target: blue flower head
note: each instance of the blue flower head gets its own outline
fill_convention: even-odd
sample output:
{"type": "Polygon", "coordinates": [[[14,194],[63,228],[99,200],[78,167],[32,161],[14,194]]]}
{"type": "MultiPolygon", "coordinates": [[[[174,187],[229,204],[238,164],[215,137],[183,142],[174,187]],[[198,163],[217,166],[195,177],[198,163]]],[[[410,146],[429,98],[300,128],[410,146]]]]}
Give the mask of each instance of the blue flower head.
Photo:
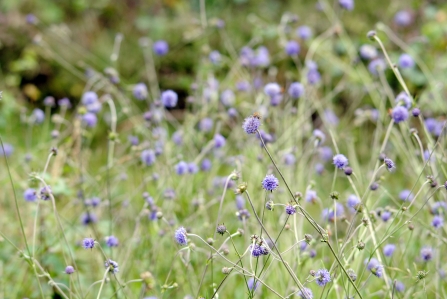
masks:
{"type": "Polygon", "coordinates": [[[376,258],[371,258],[368,263],[368,259],[364,260],[367,265],[367,269],[374,275],[380,278],[382,277],[383,273],[383,267],[376,258]]]}
{"type": "Polygon", "coordinates": [[[257,115],[254,115],[250,116],[244,120],[242,127],[247,134],[255,134],[259,128],[260,124],[260,117],[257,115]]]}
{"type": "Polygon", "coordinates": [[[176,106],[178,101],[178,97],[177,93],[172,90],[165,90],[161,95],[161,100],[163,104],[166,108],[172,108],[176,106]]]}
{"type": "Polygon", "coordinates": [[[315,282],[320,286],[324,286],[328,283],[331,282],[331,277],[329,271],[326,269],[321,269],[317,271],[315,275],[315,282]]]}
{"type": "Polygon", "coordinates": [[[262,185],[265,190],[270,191],[274,191],[279,185],[279,180],[272,174],[268,175],[266,175],[266,176],[262,182],[262,185]]]}
{"type": "Polygon", "coordinates": [[[313,294],[311,289],[304,287],[302,291],[301,289],[297,294],[297,296],[303,299],[313,299],[313,294]]]}
{"type": "Polygon", "coordinates": [[[405,107],[401,106],[396,106],[392,111],[392,117],[395,123],[399,123],[404,121],[408,119],[409,115],[409,113],[407,109],[405,107]]]}
{"type": "Polygon", "coordinates": [[[393,254],[396,248],[397,247],[393,244],[388,244],[384,246],[383,251],[384,255],[387,257],[391,257],[393,254]]]}
{"type": "Polygon", "coordinates": [[[296,212],[296,208],[292,205],[290,204],[286,206],[285,209],[286,214],[291,215],[295,214],[296,212]]]}
{"type": "Polygon", "coordinates": [[[345,156],[341,154],[338,154],[333,157],[333,163],[338,169],[342,169],[348,165],[348,160],[345,156]]]}
{"type": "Polygon", "coordinates": [[[175,232],[175,239],[178,244],[182,246],[186,246],[187,244],[187,233],[185,228],[183,227],[179,227],[175,232]]]}
{"type": "Polygon", "coordinates": [[[90,249],[94,248],[95,244],[95,242],[93,238],[85,238],[83,241],[83,247],[86,249],[90,249]]]}

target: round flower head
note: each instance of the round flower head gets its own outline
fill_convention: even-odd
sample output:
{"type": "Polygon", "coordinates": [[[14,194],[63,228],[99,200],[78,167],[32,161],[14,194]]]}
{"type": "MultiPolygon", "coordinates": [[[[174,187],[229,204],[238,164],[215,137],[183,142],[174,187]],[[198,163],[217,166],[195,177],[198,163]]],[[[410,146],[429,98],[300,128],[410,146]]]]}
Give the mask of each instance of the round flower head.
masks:
{"type": "Polygon", "coordinates": [[[374,275],[380,278],[382,277],[383,273],[383,267],[376,258],[371,258],[371,259],[368,263],[368,260],[365,260],[365,263],[367,263],[367,269],[374,275]]]}
{"type": "Polygon", "coordinates": [[[108,268],[111,273],[115,274],[115,273],[119,272],[119,267],[118,263],[110,259],[106,260],[108,261],[105,261],[104,265],[106,269],[108,268]]]}
{"type": "Polygon", "coordinates": [[[357,205],[361,203],[360,199],[355,195],[350,195],[347,200],[347,206],[351,208],[355,208],[357,205]]]}
{"type": "Polygon", "coordinates": [[[223,135],[218,134],[217,133],[214,137],[215,148],[220,148],[224,146],[225,146],[226,141],[225,137],[221,136],[223,135]]]}
{"type": "Polygon", "coordinates": [[[119,244],[118,237],[117,239],[114,235],[106,237],[106,243],[108,247],[117,247],[119,244]]]}
{"type": "Polygon", "coordinates": [[[244,120],[242,127],[247,134],[255,134],[257,131],[260,125],[260,117],[256,115],[252,115],[254,116],[250,116],[244,120]]]}
{"type": "Polygon", "coordinates": [[[50,187],[51,186],[45,186],[41,188],[40,193],[40,198],[43,200],[50,200],[51,198],[52,191],[50,187]]]}
{"type": "Polygon", "coordinates": [[[297,82],[293,82],[289,87],[288,92],[291,98],[297,99],[301,97],[304,93],[304,87],[301,83],[297,82]]]}
{"type": "Polygon", "coordinates": [[[63,98],[59,100],[58,101],[58,105],[61,107],[66,108],[70,108],[71,106],[70,100],[67,98],[63,98]]]}
{"type": "Polygon", "coordinates": [[[97,221],[97,216],[92,212],[88,211],[88,212],[82,214],[81,217],[81,222],[83,225],[87,225],[98,222],[97,221]]]}
{"type": "Polygon", "coordinates": [[[297,294],[297,296],[303,299],[313,299],[313,294],[311,289],[304,287],[302,291],[301,289],[297,294]]]}
{"type": "Polygon", "coordinates": [[[387,67],[386,62],[381,58],[377,58],[372,60],[371,60],[369,64],[368,65],[368,69],[371,74],[375,76],[379,76],[379,72],[383,72],[387,67]]]}
{"type": "Polygon", "coordinates": [[[395,102],[396,104],[403,103],[403,105],[406,109],[410,109],[412,105],[412,101],[410,97],[409,97],[405,91],[403,91],[399,93],[395,99],[395,102]]]}
{"type": "Polygon", "coordinates": [[[169,46],[167,42],[163,40],[159,40],[155,42],[154,42],[153,46],[153,50],[155,54],[159,56],[163,56],[167,54],[169,50],[169,46]]]}
{"type": "Polygon", "coordinates": [[[329,109],[325,109],[324,114],[325,119],[326,117],[327,122],[334,126],[338,125],[339,121],[339,119],[336,114],[335,114],[333,110],[329,109]]]}
{"type": "Polygon", "coordinates": [[[432,226],[435,228],[439,228],[443,226],[443,221],[444,221],[442,216],[436,215],[433,218],[432,222],[432,226]]]}
{"type": "Polygon", "coordinates": [[[257,49],[256,54],[251,60],[250,62],[252,66],[257,67],[267,67],[270,63],[270,57],[269,52],[267,48],[263,46],[262,46],[257,49]]]}
{"type": "Polygon", "coordinates": [[[85,238],[83,241],[83,247],[86,249],[90,249],[94,248],[95,244],[95,242],[93,238],[85,238]]]}
{"type": "Polygon", "coordinates": [[[308,189],[310,190],[307,190],[305,197],[306,202],[310,202],[315,203],[318,198],[316,191],[312,190],[308,189]]]}
{"type": "Polygon", "coordinates": [[[427,262],[431,260],[433,256],[433,249],[430,247],[423,247],[420,252],[420,255],[423,260],[423,261],[427,262]]]}
{"type": "Polygon", "coordinates": [[[404,27],[406,27],[412,24],[413,20],[413,16],[412,15],[409,11],[401,10],[396,13],[394,17],[394,23],[399,26],[404,27]]]}
{"type": "Polygon", "coordinates": [[[415,63],[413,59],[410,55],[406,54],[402,54],[399,58],[399,66],[402,68],[413,68],[415,65],[415,63]]]}
{"type": "Polygon", "coordinates": [[[174,132],[172,136],[172,140],[176,145],[181,146],[183,143],[183,135],[182,131],[177,131],[175,132],[174,132]]]}
{"type": "Polygon", "coordinates": [[[383,251],[384,255],[387,257],[388,257],[392,256],[396,248],[397,247],[393,244],[388,244],[384,246],[383,251]]]}
{"type": "Polygon", "coordinates": [[[342,169],[348,165],[348,160],[345,156],[341,154],[338,154],[333,157],[333,163],[338,169],[342,169]]]}
{"type": "Polygon", "coordinates": [[[226,107],[232,106],[233,105],[235,100],[235,96],[233,91],[229,89],[227,89],[223,91],[220,97],[221,103],[226,107]]]}
{"type": "Polygon", "coordinates": [[[139,84],[134,85],[133,90],[133,95],[136,99],[141,101],[146,99],[148,95],[148,90],[146,84],[142,83],[137,83],[139,84]]]}
{"type": "Polygon", "coordinates": [[[45,118],[45,113],[41,109],[37,108],[33,110],[32,117],[35,124],[40,124],[44,122],[45,118]]]}
{"type": "Polygon", "coordinates": [[[201,164],[200,169],[203,171],[208,171],[210,170],[212,166],[212,162],[208,159],[204,159],[201,164]]]}
{"type": "Polygon", "coordinates": [[[37,199],[36,190],[32,188],[28,188],[30,189],[26,189],[23,194],[24,199],[29,202],[35,202],[37,199]]]}
{"type": "Polygon", "coordinates": [[[304,40],[307,40],[311,38],[313,34],[312,33],[312,29],[308,26],[305,25],[298,27],[296,31],[296,35],[300,38],[304,40]]]}
{"type": "Polygon", "coordinates": [[[166,108],[172,108],[176,106],[178,101],[178,97],[177,93],[171,90],[167,90],[161,93],[161,100],[163,104],[166,108]]]}
{"type": "Polygon", "coordinates": [[[178,244],[182,246],[186,246],[187,244],[187,233],[185,228],[183,227],[179,227],[175,232],[175,239],[178,244]]]}
{"type": "Polygon", "coordinates": [[[331,281],[331,277],[329,271],[325,269],[321,269],[317,271],[315,275],[315,282],[320,286],[324,286],[331,281]]]}
{"type": "Polygon", "coordinates": [[[142,163],[146,165],[147,166],[153,165],[155,162],[156,158],[155,153],[153,150],[147,149],[145,150],[143,150],[141,154],[141,159],[142,163]]]}
{"type": "Polygon", "coordinates": [[[82,118],[83,123],[87,126],[86,127],[92,128],[96,126],[97,122],[97,117],[94,113],[90,112],[86,113],[85,113],[82,118]]]}
{"type": "Polygon", "coordinates": [[[291,40],[293,41],[288,41],[285,47],[285,51],[287,55],[291,56],[295,56],[299,54],[300,52],[300,46],[298,43],[298,42],[291,40]]]}
{"type": "Polygon", "coordinates": [[[240,210],[236,213],[236,214],[239,220],[241,221],[246,220],[250,218],[250,214],[247,209],[242,209],[240,210]]]}
{"type": "Polygon", "coordinates": [[[417,108],[417,107],[413,109],[412,112],[413,117],[419,117],[420,113],[421,112],[419,108],[417,108]]]}
{"type": "Polygon", "coordinates": [[[285,210],[286,214],[291,215],[295,214],[296,212],[296,208],[292,205],[288,204],[290,205],[286,205],[285,210]]]}
{"type": "Polygon", "coordinates": [[[251,87],[250,83],[247,81],[238,81],[236,84],[236,88],[238,91],[245,92],[250,91],[251,87]]]}
{"type": "Polygon", "coordinates": [[[402,190],[399,194],[399,198],[404,201],[412,201],[414,197],[410,190],[406,189],[402,190]]]}
{"type": "Polygon", "coordinates": [[[407,109],[405,107],[401,106],[396,106],[392,111],[392,117],[395,123],[399,123],[404,121],[409,117],[409,113],[407,109]]]}
{"type": "Polygon", "coordinates": [[[384,159],[384,164],[385,164],[388,171],[393,172],[396,168],[395,164],[391,159],[387,158],[384,159]]]}
{"type": "Polygon", "coordinates": [[[203,132],[208,132],[212,129],[213,125],[213,120],[210,118],[205,118],[201,120],[199,124],[199,130],[203,132]]]}
{"type": "Polygon", "coordinates": [[[237,209],[240,210],[245,208],[245,201],[244,197],[240,195],[236,195],[236,196],[235,200],[237,209]]]}
{"type": "Polygon", "coordinates": [[[187,173],[188,171],[188,163],[184,162],[185,161],[180,161],[175,167],[176,172],[178,175],[182,175],[187,173]]]}
{"type": "Polygon", "coordinates": [[[213,51],[209,54],[209,58],[212,64],[218,65],[221,61],[221,55],[219,51],[215,50],[213,51]]]}
{"type": "Polygon", "coordinates": [[[66,267],[64,272],[67,274],[69,274],[69,275],[74,273],[75,272],[74,267],[70,266],[68,266],[66,267]]]}
{"type": "Polygon", "coordinates": [[[381,219],[385,222],[386,222],[391,218],[392,214],[390,211],[386,210],[384,212],[383,210],[380,214],[381,219]]]}
{"type": "Polygon", "coordinates": [[[374,59],[378,56],[378,52],[376,48],[373,46],[369,44],[365,44],[360,47],[359,52],[362,59],[369,60],[374,59]]]}
{"type": "Polygon", "coordinates": [[[309,84],[314,85],[318,84],[321,80],[321,75],[317,69],[309,69],[307,73],[307,80],[309,84]]]}
{"type": "Polygon", "coordinates": [[[405,285],[400,281],[395,281],[394,286],[394,287],[397,292],[402,293],[405,291],[405,285]]]}
{"type": "Polygon", "coordinates": [[[266,176],[262,182],[262,185],[265,190],[273,192],[279,185],[279,180],[272,174],[269,175],[266,175],[266,176]]]}
{"type": "Polygon", "coordinates": [[[347,11],[352,11],[354,8],[354,0],[340,0],[338,1],[340,6],[344,9],[349,10],[347,11]]]}
{"type": "Polygon", "coordinates": [[[281,92],[281,87],[276,83],[269,83],[265,85],[264,89],[264,93],[270,97],[273,97],[280,94],[281,92]]]}
{"type": "Polygon", "coordinates": [[[287,165],[291,165],[295,164],[296,160],[296,159],[295,155],[291,153],[288,153],[284,155],[283,159],[285,164],[287,165]]]}
{"type": "Polygon", "coordinates": [[[92,91],[87,91],[89,92],[84,93],[81,100],[82,104],[86,106],[93,104],[98,101],[98,97],[96,93],[92,91]]]}
{"type": "Polygon", "coordinates": [[[188,173],[193,174],[197,173],[199,170],[198,166],[193,162],[189,162],[191,163],[188,163],[188,173]]]}
{"type": "Polygon", "coordinates": [[[3,146],[0,145],[0,156],[4,156],[8,157],[11,156],[14,151],[14,147],[11,144],[7,143],[3,143],[3,146]]]}
{"type": "Polygon", "coordinates": [[[250,249],[252,256],[256,258],[262,255],[263,251],[261,250],[261,246],[260,246],[257,244],[252,244],[254,245],[250,245],[250,249]]]}

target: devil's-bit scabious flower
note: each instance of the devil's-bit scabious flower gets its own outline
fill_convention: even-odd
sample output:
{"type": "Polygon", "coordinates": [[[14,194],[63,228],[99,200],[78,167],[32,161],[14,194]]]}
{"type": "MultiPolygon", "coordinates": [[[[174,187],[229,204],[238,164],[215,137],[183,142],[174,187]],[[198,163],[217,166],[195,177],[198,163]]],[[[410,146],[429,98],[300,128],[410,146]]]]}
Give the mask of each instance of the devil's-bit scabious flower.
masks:
{"type": "Polygon", "coordinates": [[[409,95],[404,91],[402,91],[396,96],[395,101],[396,104],[401,103],[403,103],[403,105],[406,109],[410,109],[412,105],[412,101],[409,95]]]}
{"type": "Polygon", "coordinates": [[[200,169],[203,171],[208,171],[210,170],[212,166],[212,162],[208,159],[204,159],[201,164],[200,169]]]}
{"type": "Polygon", "coordinates": [[[224,235],[227,230],[225,225],[223,224],[219,224],[216,229],[216,232],[221,235],[224,235]]]}
{"type": "Polygon", "coordinates": [[[224,138],[221,134],[215,134],[214,139],[215,148],[220,148],[224,146],[225,146],[226,142],[225,136],[224,138]]]}
{"type": "Polygon", "coordinates": [[[241,210],[245,208],[245,200],[243,196],[241,195],[236,195],[235,199],[236,207],[239,210],[241,210]]]}
{"type": "Polygon", "coordinates": [[[92,223],[96,223],[97,221],[97,217],[93,212],[89,211],[82,214],[80,219],[82,224],[84,225],[88,225],[92,223]]]}
{"type": "Polygon", "coordinates": [[[396,168],[395,164],[391,159],[387,158],[384,159],[384,164],[385,164],[388,171],[393,172],[396,168]]]}
{"type": "Polygon", "coordinates": [[[154,151],[150,149],[146,149],[141,152],[141,159],[142,163],[146,165],[147,166],[153,165],[156,159],[156,156],[154,151]]]}
{"type": "Polygon", "coordinates": [[[353,194],[349,196],[347,200],[347,206],[351,208],[355,208],[357,205],[361,203],[360,199],[355,195],[353,195],[353,194]]]}
{"type": "Polygon", "coordinates": [[[37,199],[36,190],[32,188],[29,188],[25,190],[23,194],[24,199],[29,202],[35,202],[37,199]]]}
{"type": "Polygon", "coordinates": [[[11,156],[14,150],[14,148],[11,144],[7,143],[3,143],[3,148],[0,144],[0,156],[4,156],[9,157],[11,156]]]}
{"type": "Polygon", "coordinates": [[[360,46],[359,53],[362,59],[369,60],[374,59],[378,56],[378,52],[376,48],[373,46],[369,44],[365,44],[365,45],[360,46]]]}
{"type": "Polygon", "coordinates": [[[74,273],[75,271],[73,266],[68,266],[66,267],[64,272],[67,274],[69,274],[69,275],[74,273]]]}
{"type": "Polygon", "coordinates": [[[349,10],[347,11],[352,11],[354,8],[354,0],[340,0],[338,1],[340,6],[344,9],[349,10]]]}
{"type": "Polygon", "coordinates": [[[260,246],[257,244],[253,244],[251,245],[250,246],[250,250],[253,257],[257,258],[262,255],[263,251],[261,250],[261,246],[260,246]]]}
{"type": "Polygon", "coordinates": [[[274,82],[275,83],[269,83],[265,85],[264,89],[264,93],[270,97],[271,98],[276,96],[280,94],[281,94],[281,88],[278,84],[274,82]]]}
{"type": "Polygon", "coordinates": [[[406,54],[402,54],[399,58],[399,66],[402,68],[413,68],[415,65],[415,63],[413,59],[410,55],[406,54]]]}
{"type": "Polygon", "coordinates": [[[233,91],[229,89],[226,89],[221,93],[220,100],[222,104],[226,107],[230,107],[234,105],[235,100],[235,96],[233,91]]]}
{"type": "Polygon", "coordinates": [[[68,109],[71,108],[71,104],[69,99],[67,98],[63,98],[58,100],[58,106],[60,106],[60,107],[68,109]]]}
{"type": "Polygon", "coordinates": [[[432,226],[435,228],[439,228],[443,226],[443,224],[444,220],[442,216],[436,215],[433,218],[432,222],[432,226]]]}
{"type": "Polygon", "coordinates": [[[302,291],[301,289],[297,294],[297,296],[303,299],[313,299],[313,294],[311,289],[304,287],[302,291]]]}
{"type": "Polygon", "coordinates": [[[188,173],[193,174],[197,173],[199,170],[199,169],[196,163],[192,162],[189,162],[188,165],[188,173]]]}
{"type": "Polygon", "coordinates": [[[44,122],[45,118],[45,113],[41,109],[37,108],[33,110],[32,115],[33,122],[36,124],[40,124],[44,122]]]}
{"type": "Polygon", "coordinates": [[[133,95],[136,99],[141,101],[146,99],[148,95],[148,90],[146,84],[142,83],[137,83],[139,84],[135,84],[133,88],[133,95]]]}
{"type": "Polygon", "coordinates": [[[342,169],[348,165],[348,160],[345,156],[341,154],[338,154],[333,157],[333,163],[338,169],[342,169]]]}
{"type": "Polygon", "coordinates": [[[175,232],[175,239],[178,244],[182,246],[186,246],[187,244],[187,233],[185,228],[183,227],[179,227],[175,232]]]}
{"type": "Polygon", "coordinates": [[[423,260],[423,261],[427,262],[431,260],[433,257],[433,249],[431,247],[425,246],[427,247],[423,247],[420,252],[420,255],[423,260]]]}
{"type": "Polygon", "coordinates": [[[98,97],[96,93],[92,91],[86,91],[82,96],[82,97],[81,101],[83,105],[87,106],[93,104],[98,101],[98,97]]]}
{"type": "Polygon", "coordinates": [[[254,115],[247,117],[244,121],[242,127],[247,134],[255,134],[257,131],[260,125],[260,117],[256,115],[254,115]]]}
{"type": "Polygon", "coordinates": [[[250,218],[250,214],[248,210],[246,209],[240,209],[236,214],[239,220],[242,221],[246,220],[250,218]]]}
{"type": "Polygon", "coordinates": [[[184,162],[185,161],[180,161],[177,165],[176,163],[175,169],[177,174],[180,175],[186,174],[188,171],[188,163],[184,162]]]}
{"type": "Polygon", "coordinates": [[[405,285],[400,281],[395,281],[394,286],[394,287],[397,292],[402,293],[405,291],[405,285]]]}
{"type": "Polygon", "coordinates": [[[393,244],[388,244],[384,246],[383,250],[383,254],[387,257],[391,257],[393,254],[396,248],[397,247],[393,244]]]}
{"type": "Polygon", "coordinates": [[[279,180],[272,174],[268,175],[266,175],[266,176],[262,182],[262,185],[265,190],[270,191],[274,191],[279,185],[279,180]]]}
{"type": "Polygon", "coordinates": [[[86,238],[84,239],[82,244],[83,244],[84,249],[90,249],[94,248],[95,244],[95,242],[93,238],[86,238]]]}
{"type": "Polygon", "coordinates": [[[324,143],[326,137],[324,133],[321,130],[317,129],[316,129],[313,131],[313,135],[317,141],[318,146],[319,145],[323,143],[324,143]]]}
{"type": "Polygon", "coordinates": [[[306,202],[310,202],[315,203],[318,198],[316,191],[312,190],[311,191],[310,189],[306,191],[305,200],[306,202]]]}
{"type": "Polygon", "coordinates": [[[105,261],[104,265],[106,269],[109,269],[109,273],[110,272],[114,274],[118,272],[119,272],[119,267],[118,263],[110,259],[106,260],[108,261],[105,261]]]}
{"type": "Polygon", "coordinates": [[[210,118],[203,118],[199,123],[199,130],[203,132],[207,132],[211,131],[211,130],[213,126],[213,120],[210,118]]]}
{"type": "Polygon", "coordinates": [[[318,149],[320,159],[324,162],[330,161],[333,157],[333,153],[331,148],[326,146],[324,146],[318,149]]]}
{"type": "Polygon", "coordinates": [[[45,186],[41,188],[40,193],[40,198],[43,200],[50,200],[51,198],[52,191],[50,186],[45,186]]]}
{"type": "Polygon", "coordinates": [[[286,214],[291,215],[295,214],[296,213],[296,209],[293,205],[289,204],[287,206],[286,204],[285,210],[286,214]]]}
{"type": "Polygon", "coordinates": [[[401,106],[396,106],[392,111],[391,115],[395,123],[399,123],[405,121],[409,117],[409,113],[407,109],[405,107],[401,106]]]}
{"type": "Polygon", "coordinates": [[[313,32],[312,34],[312,29],[308,26],[305,25],[298,27],[296,31],[296,35],[303,40],[308,40],[308,39],[312,38],[313,32]]]}
{"type": "Polygon", "coordinates": [[[397,25],[402,27],[406,27],[412,24],[413,22],[413,17],[410,11],[402,10],[396,13],[394,17],[394,23],[397,25]]]}
{"type": "Polygon", "coordinates": [[[295,164],[296,160],[296,159],[295,155],[291,153],[288,153],[284,155],[283,159],[285,164],[287,165],[291,165],[295,164]]]}
{"type": "Polygon", "coordinates": [[[211,52],[210,52],[209,56],[209,60],[210,60],[212,64],[216,65],[220,64],[221,60],[222,60],[220,52],[216,50],[215,50],[211,52]]]}
{"type": "Polygon", "coordinates": [[[297,82],[292,82],[288,89],[288,93],[291,98],[296,99],[300,98],[304,93],[304,87],[301,83],[297,82]]]}
{"type": "Polygon", "coordinates": [[[86,112],[82,117],[82,121],[85,125],[87,127],[92,128],[96,126],[97,122],[97,117],[94,113],[90,112],[86,112]]]}
{"type": "Polygon", "coordinates": [[[381,212],[380,215],[381,219],[385,222],[386,222],[391,218],[392,214],[390,211],[386,210],[385,210],[381,212]]]}
{"type": "Polygon", "coordinates": [[[119,239],[112,235],[110,236],[108,236],[105,238],[107,246],[110,247],[117,247],[119,244],[119,239]]]}
{"type": "Polygon", "coordinates": [[[367,269],[374,275],[380,278],[382,277],[383,273],[383,267],[376,258],[371,258],[368,263],[368,259],[364,260],[367,265],[367,269]]]}
{"type": "Polygon", "coordinates": [[[153,50],[155,54],[159,56],[163,56],[167,54],[169,50],[169,46],[167,42],[163,40],[159,40],[155,42],[154,42],[153,46],[153,50]]]}
{"type": "Polygon", "coordinates": [[[324,286],[331,281],[331,277],[329,271],[326,269],[321,269],[317,271],[315,275],[315,282],[320,286],[324,286]]]}
{"type": "Polygon", "coordinates": [[[161,100],[163,104],[166,108],[172,108],[176,106],[178,101],[178,97],[177,93],[172,90],[167,90],[161,93],[161,100]]]}
{"type": "Polygon", "coordinates": [[[371,74],[375,76],[379,76],[379,72],[383,72],[387,67],[387,65],[385,61],[381,58],[376,58],[372,60],[371,60],[368,65],[368,69],[371,74]]]}
{"type": "Polygon", "coordinates": [[[404,201],[412,201],[414,197],[410,190],[406,189],[402,190],[399,194],[399,198],[404,201]]]}
{"type": "Polygon", "coordinates": [[[299,54],[300,52],[300,46],[297,41],[292,40],[290,41],[288,41],[285,47],[285,51],[287,55],[291,56],[295,56],[299,54]]]}

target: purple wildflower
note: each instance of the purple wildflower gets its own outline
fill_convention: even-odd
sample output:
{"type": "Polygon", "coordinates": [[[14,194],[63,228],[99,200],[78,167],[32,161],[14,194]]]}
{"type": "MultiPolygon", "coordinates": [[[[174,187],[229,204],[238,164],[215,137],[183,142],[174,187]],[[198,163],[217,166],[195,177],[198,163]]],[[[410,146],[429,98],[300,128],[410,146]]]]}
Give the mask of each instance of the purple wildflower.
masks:
{"type": "Polygon", "coordinates": [[[178,244],[182,246],[186,246],[187,244],[187,233],[185,228],[183,227],[179,227],[175,232],[175,239],[178,244]]]}
{"type": "Polygon", "coordinates": [[[83,247],[86,249],[90,249],[94,248],[95,244],[95,242],[93,238],[85,238],[83,241],[83,247]]]}
{"type": "Polygon", "coordinates": [[[324,286],[328,283],[331,282],[331,277],[329,271],[326,269],[321,269],[317,271],[315,275],[315,282],[320,286],[324,286]]]}
{"type": "Polygon", "coordinates": [[[273,192],[279,185],[279,180],[272,174],[269,175],[266,175],[266,176],[262,182],[262,185],[265,190],[273,192]]]}

